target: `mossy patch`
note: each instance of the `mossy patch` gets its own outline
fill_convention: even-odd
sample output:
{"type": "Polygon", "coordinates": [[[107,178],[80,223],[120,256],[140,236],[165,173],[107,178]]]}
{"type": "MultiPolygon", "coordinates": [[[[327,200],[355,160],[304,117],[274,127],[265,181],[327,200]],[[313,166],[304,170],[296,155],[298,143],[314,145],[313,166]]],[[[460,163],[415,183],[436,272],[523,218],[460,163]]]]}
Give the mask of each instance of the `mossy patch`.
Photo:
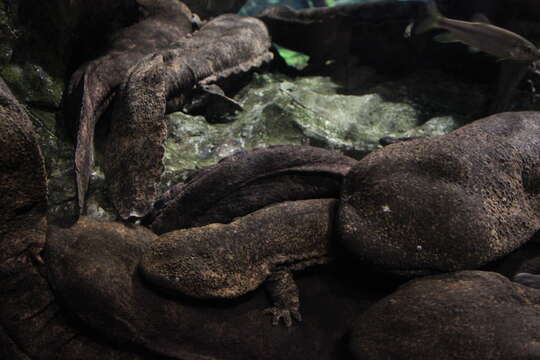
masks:
{"type": "Polygon", "coordinates": [[[61,101],[63,89],[63,80],[51,77],[41,66],[33,64],[27,63],[22,65],[14,64],[9,64],[5,65],[0,68],[0,74],[20,101],[27,104],[50,108],[58,108],[61,101]]]}

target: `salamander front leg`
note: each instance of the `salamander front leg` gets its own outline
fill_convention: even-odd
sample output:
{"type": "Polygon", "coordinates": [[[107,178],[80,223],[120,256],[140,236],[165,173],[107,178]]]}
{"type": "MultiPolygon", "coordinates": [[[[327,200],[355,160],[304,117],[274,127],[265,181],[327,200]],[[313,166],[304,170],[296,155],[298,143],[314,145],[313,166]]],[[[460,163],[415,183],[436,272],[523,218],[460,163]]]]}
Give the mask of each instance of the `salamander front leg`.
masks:
{"type": "Polygon", "coordinates": [[[274,272],[267,280],[265,284],[274,306],[264,310],[264,314],[270,314],[273,316],[272,323],[275,326],[279,324],[280,319],[283,319],[286,327],[291,327],[293,319],[299,322],[302,320],[299,310],[299,298],[298,289],[290,271],[285,269],[281,269],[274,272]]]}

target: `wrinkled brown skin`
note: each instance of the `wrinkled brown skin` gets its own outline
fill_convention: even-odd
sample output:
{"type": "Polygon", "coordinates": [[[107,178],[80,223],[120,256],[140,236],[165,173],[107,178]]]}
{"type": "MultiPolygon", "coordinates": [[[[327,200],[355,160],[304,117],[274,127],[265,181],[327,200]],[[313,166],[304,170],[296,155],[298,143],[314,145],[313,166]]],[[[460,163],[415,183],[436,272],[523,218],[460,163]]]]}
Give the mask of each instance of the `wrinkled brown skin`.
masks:
{"type": "Polygon", "coordinates": [[[415,359],[416,360],[449,359],[472,360],[480,359],[493,360],[539,359],[540,351],[538,339],[540,331],[540,290],[531,289],[515,283],[496,273],[476,271],[464,271],[455,273],[416,279],[403,286],[394,293],[378,302],[357,318],[351,337],[350,347],[357,360],[415,359]]]}
{"type": "Polygon", "coordinates": [[[273,54],[269,51],[270,38],[264,24],[257,19],[229,14],[220,16],[210,21],[190,37],[178,40],[171,49],[158,52],[150,56],[131,69],[127,82],[120,89],[113,114],[113,123],[107,146],[104,171],[108,182],[108,188],[111,199],[120,216],[125,219],[132,217],[142,217],[150,211],[157,195],[156,185],[163,171],[162,157],[164,152],[163,145],[166,134],[166,125],[165,116],[167,101],[188,94],[195,85],[205,85],[238,73],[245,72],[271,60],[273,54]]]}
{"type": "Polygon", "coordinates": [[[476,121],[447,135],[398,143],[369,154],[353,167],[345,179],[340,204],[338,226],[343,244],[358,256],[360,260],[379,269],[406,275],[425,274],[475,268],[508,254],[528,241],[540,227],[540,207],[538,202],[540,191],[540,112],[517,112],[499,114],[476,121]]]}
{"type": "Polygon", "coordinates": [[[228,223],[237,217],[243,216],[269,205],[285,201],[319,198],[336,198],[339,194],[343,178],[357,161],[337,152],[309,146],[287,145],[277,145],[234,154],[222,160],[216,165],[200,170],[188,182],[166,194],[166,198],[158,203],[159,207],[144,221],[155,232],[159,234],[179,229],[205,225],[216,222],[228,223]]]}
{"type": "Polygon", "coordinates": [[[161,236],[143,256],[139,270],[146,279],[157,286],[199,299],[226,298],[235,298],[254,290],[267,281],[278,284],[270,288],[270,294],[274,302],[274,307],[266,310],[274,315],[274,325],[282,318],[287,326],[291,326],[293,318],[300,320],[298,291],[290,272],[294,270],[301,270],[312,265],[326,263],[330,255],[335,199],[316,199],[310,200],[285,202],[264,208],[237,219],[229,224],[212,224],[201,227],[172,231],[161,236]]]}
{"type": "Polygon", "coordinates": [[[111,102],[119,85],[127,78],[129,69],[147,55],[167,46],[188,34],[192,31],[191,12],[184,4],[176,0],[159,0],[155,1],[139,0],[142,11],[146,16],[143,20],[120,31],[114,35],[104,55],[81,66],[72,76],[67,88],[64,103],[64,114],[66,126],[76,133],[75,165],[78,203],[80,214],[85,212],[85,196],[88,186],[90,171],[93,164],[93,147],[95,126],[111,102]]]}
{"type": "Polygon", "coordinates": [[[74,327],[58,303],[43,273],[41,253],[46,243],[47,219],[47,196],[45,166],[31,122],[4,83],[0,78],[0,199],[0,212],[2,216],[0,220],[0,276],[2,285],[0,289],[0,358],[13,360],[44,359],[142,359],[136,354],[117,350],[110,346],[100,344],[74,327]]]}
{"type": "Polygon", "coordinates": [[[163,146],[167,133],[165,118],[166,103],[159,100],[166,97],[165,84],[161,82],[157,73],[161,68],[153,67],[158,61],[162,65],[162,56],[157,56],[148,61],[143,62],[143,66],[137,66],[137,71],[130,73],[127,84],[138,83],[127,91],[123,87],[117,95],[123,99],[116,104],[109,134],[106,144],[104,170],[109,195],[120,216],[125,219],[132,217],[141,217],[148,212],[148,207],[153,203],[160,177],[164,170],[163,161],[164,150],[163,146]],[[146,71],[151,67],[151,71],[146,71]]]}
{"type": "Polygon", "coordinates": [[[39,329],[28,326],[28,322],[37,322],[41,320],[38,315],[50,304],[46,282],[39,275],[37,262],[41,251],[45,243],[47,203],[46,177],[43,159],[32,123],[5,83],[0,78],[0,199],[0,211],[2,215],[0,223],[0,277],[2,281],[0,292],[0,327],[5,333],[5,337],[13,342],[13,347],[30,354],[37,351],[36,346],[44,336],[39,336],[39,329]],[[17,296],[20,289],[18,285],[22,281],[27,282],[27,286],[35,286],[35,298],[17,296]],[[37,337],[35,344],[31,341],[33,336],[37,337]]]}
{"type": "MultiPolygon", "coordinates": [[[[137,270],[142,257],[158,239],[146,228],[114,222],[99,222],[82,216],[78,223],[68,229],[51,227],[44,256],[55,292],[62,299],[63,309],[72,315],[82,327],[139,354],[143,358],[152,360],[151,353],[181,360],[231,360],[246,359],[279,360],[310,358],[323,360],[346,359],[340,352],[344,349],[343,339],[348,330],[354,314],[382,295],[377,293],[366,296],[365,291],[351,285],[352,279],[345,280],[352,269],[335,273],[327,271],[336,264],[329,264],[311,273],[300,272],[294,275],[302,297],[302,323],[289,329],[272,325],[270,319],[260,311],[271,304],[263,288],[259,288],[244,296],[228,300],[217,299],[210,301],[172,296],[143,281],[137,270]]],[[[88,359],[117,359],[108,353],[101,356],[90,355],[88,359]]],[[[359,279],[355,274],[354,283],[359,279]]]]}

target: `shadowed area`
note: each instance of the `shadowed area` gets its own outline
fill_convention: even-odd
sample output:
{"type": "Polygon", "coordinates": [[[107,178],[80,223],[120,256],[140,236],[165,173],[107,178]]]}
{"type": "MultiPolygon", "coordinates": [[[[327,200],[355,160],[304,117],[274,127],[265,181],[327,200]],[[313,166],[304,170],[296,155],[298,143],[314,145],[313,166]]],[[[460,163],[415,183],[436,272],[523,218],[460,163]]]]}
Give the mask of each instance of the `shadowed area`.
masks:
{"type": "Polygon", "coordinates": [[[143,228],[114,223],[98,222],[84,217],[70,229],[52,228],[46,255],[51,280],[67,309],[87,326],[120,343],[141,345],[151,351],[178,359],[279,359],[302,358],[334,359],[343,354],[343,342],[353,315],[382,294],[378,291],[364,294],[350,285],[351,280],[364,282],[343,265],[300,274],[297,279],[302,301],[301,307],[303,322],[290,328],[271,325],[271,319],[260,311],[269,305],[269,299],[262,288],[234,300],[206,301],[177,297],[155,291],[139,277],[137,270],[142,254],[155,240],[155,235],[143,228]]]}
{"type": "MultiPolygon", "coordinates": [[[[405,30],[409,24],[422,22],[426,17],[426,3],[422,1],[368,1],[338,6],[296,10],[285,6],[277,6],[266,9],[257,15],[268,27],[274,42],[289,49],[303,53],[310,57],[306,72],[328,72],[343,85],[343,92],[355,91],[349,85],[350,62],[369,66],[388,75],[397,76],[428,68],[440,69],[457,78],[489,83],[493,93],[488,106],[477,111],[479,116],[510,110],[518,86],[522,86],[526,75],[530,75],[530,64],[519,64],[509,61],[497,61],[489,55],[472,51],[464,44],[443,44],[431,39],[441,31],[404,37],[405,30]]],[[[446,17],[469,21],[480,13],[495,25],[516,32],[530,40],[538,42],[538,21],[540,15],[530,0],[509,1],[505,0],[433,0],[446,17]]]]}
{"type": "Polygon", "coordinates": [[[2,282],[0,293],[0,353],[2,359],[29,359],[33,358],[52,359],[93,359],[102,358],[129,359],[140,359],[139,355],[118,349],[104,341],[89,337],[79,328],[71,323],[69,317],[58,302],[43,274],[45,270],[41,254],[46,242],[47,220],[47,194],[45,170],[42,155],[38,145],[32,124],[21,106],[15,99],[4,82],[0,80],[0,198],[0,209],[3,215],[0,224],[0,278],[2,282]]]}
{"type": "Polygon", "coordinates": [[[512,282],[496,273],[475,271],[465,271],[414,280],[401,287],[393,294],[383,299],[357,318],[351,338],[351,349],[357,360],[400,359],[456,359],[471,360],[480,358],[493,360],[536,359],[540,356],[539,340],[540,322],[540,290],[532,289],[512,282]]]}

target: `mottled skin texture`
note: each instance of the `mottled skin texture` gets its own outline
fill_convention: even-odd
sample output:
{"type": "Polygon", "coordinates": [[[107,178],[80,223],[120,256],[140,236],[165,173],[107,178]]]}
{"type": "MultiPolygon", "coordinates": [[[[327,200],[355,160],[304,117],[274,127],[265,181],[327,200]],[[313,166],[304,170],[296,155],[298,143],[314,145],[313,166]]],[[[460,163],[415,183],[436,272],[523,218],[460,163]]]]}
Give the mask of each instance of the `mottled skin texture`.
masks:
{"type": "MultiPolygon", "coordinates": [[[[76,337],[71,341],[60,339],[66,349],[59,347],[60,359],[130,359],[129,352],[143,359],[235,360],[242,359],[278,360],[310,358],[323,360],[350,359],[342,353],[345,347],[343,341],[354,315],[382,296],[381,291],[366,291],[350,285],[358,283],[358,275],[350,276],[352,268],[337,269],[335,262],[310,271],[295,273],[295,280],[302,295],[302,323],[289,329],[282,326],[273,326],[269,318],[261,312],[271,304],[263,286],[239,298],[206,300],[168,294],[142,278],[137,270],[142,257],[159,239],[146,228],[115,222],[100,222],[82,216],[77,224],[67,229],[50,227],[46,251],[43,257],[47,265],[49,280],[61,302],[60,312],[70,315],[76,337]],[[97,334],[102,353],[92,351],[84,334],[97,334]],[[125,350],[126,357],[119,355],[118,347],[125,350]]],[[[54,338],[54,332],[45,332],[48,339],[54,338]]],[[[54,355],[38,357],[45,359],[57,359],[54,355]]],[[[22,283],[18,283],[19,288],[25,288],[22,283]]]]}
{"type": "MultiPolygon", "coordinates": [[[[46,236],[46,185],[43,161],[29,121],[4,84],[0,82],[0,154],[0,194],[5,201],[0,203],[3,215],[0,221],[0,278],[0,359],[116,359],[198,359],[234,360],[252,358],[267,360],[299,358],[348,359],[341,351],[352,317],[379,298],[372,293],[365,298],[365,288],[357,290],[358,280],[357,265],[340,272],[325,273],[331,265],[320,268],[316,274],[297,274],[302,297],[302,313],[305,320],[302,325],[286,331],[280,327],[273,327],[259,312],[269,302],[260,288],[240,297],[217,302],[170,297],[143,281],[137,271],[141,258],[157,242],[155,234],[144,228],[118,223],[100,222],[82,217],[72,228],[64,229],[51,226],[46,236]]],[[[396,346],[400,355],[416,349],[438,351],[442,356],[457,351],[482,359],[503,347],[503,359],[535,357],[538,349],[537,308],[538,299],[531,290],[490,281],[485,287],[475,280],[462,291],[451,285],[445,294],[438,286],[429,296],[413,297],[411,302],[416,308],[398,306],[397,311],[387,308],[363,323],[369,332],[362,339],[390,334],[382,353],[387,355],[391,346],[396,346]],[[443,329],[454,329],[436,343],[432,340],[441,327],[430,327],[426,333],[414,333],[416,327],[406,329],[413,339],[393,335],[392,331],[401,331],[403,322],[394,322],[404,314],[415,323],[424,314],[428,320],[422,324],[450,324],[443,329]],[[484,352],[480,346],[466,347],[485,333],[488,342],[484,352]],[[464,327],[461,321],[469,319],[476,324],[484,320],[488,328],[464,327]],[[379,333],[377,320],[390,326],[379,333]],[[437,302],[433,312],[430,307],[441,294],[445,300],[437,302]],[[444,315],[448,303],[453,304],[449,315],[444,315]],[[492,304],[500,300],[501,305],[493,309],[492,304]],[[475,300],[486,293],[487,299],[475,300]]],[[[286,280],[289,272],[277,271],[266,284],[276,294],[294,295],[294,287],[286,280]]],[[[524,176],[529,190],[533,188],[535,177],[525,171],[524,176]]],[[[378,357],[382,339],[369,354],[378,357]]],[[[508,114],[502,114],[501,119],[508,123],[508,114]]],[[[298,234],[304,236],[314,229],[309,229],[298,234]]],[[[300,245],[310,243],[303,237],[300,245]]],[[[274,227],[278,232],[281,228],[277,222],[274,227]]]]}
{"type": "Polygon", "coordinates": [[[45,243],[47,200],[46,175],[42,156],[32,124],[22,107],[16,100],[3,80],[0,78],[0,209],[2,215],[0,221],[0,277],[2,281],[0,292],[0,328],[15,345],[28,354],[34,354],[39,351],[40,343],[44,338],[35,327],[29,326],[27,318],[37,323],[41,320],[38,315],[51,302],[46,290],[47,285],[39,275],[40,253],[45,243]],[[35,287],[34,298],[18,297],[17,286],[22,280],[29,286],[35,287]],[[35,342],[31,341],[35,335],[35,342]]]}
{"type": "Polygon", "coordinates": [[[343,244],[357,255],[361,261],[383,270],[410,275],[473,269],[508,254],[528,241],[540,227],[540,207],[538,203],[540,177],[538,171],[540,163],[540,115],[536,112],[502,113],[479,120],[444,136],[402,142],[387,146],[363,158],[349,173],[344,182],[340,205],[338,225],[343,244]]]}
{"type": "Polygon", "coordinates": [[[105,173],[108,183],[109,193],[115,207],[122,218],[141,217],[150,211],[157,195],[156,186],[163,171],[162,159],[164,150],[163,145],[166,134],[165,114],[168,102],[180,107],[184,105],[194,87],[210,84],[220,79],[255,68],[272,59],[272,53],[268,50],[270,46],[270,38],[264,24],[257,19],[230,14],[220,16],[208,22],[189,38],[179,39],[167,50],[159,51],[143,60],[131,69],[128,78],[119,91],[113,113],[113,123],[106,150],[105,173]],[[134,153],[145,156],[133,156],[134,153]]]}
{"type": "Polygon", "coordinates": [[[380,301],[357,318],[351,336],[350,348],[358,360],[414,359],[416,360],[449,359],[472,360],[480,359],[500,360],[538,359],[540,352],[539,344],[540,322],[540,291],[515,284],[497,273],[476,271],[465,271],[443,275],[426,277],[414,280],[401,287],[394,293],[380,301]]]}
{"type": "Polygon", "coordinates": [[[255,289],[268,279],[268,289],[275,306],[266,310],[273,315],[273,324],[277,324],[282,317],[287,326],[291,326],[293,318],[300,321],[298,292],[290,271],[303,269],[308,266],[327,262],[331,244],[334,209],[336,203],[335,199],[285,202],[262,209],[240,218],[229,224],[212,224],[202,227],[173,231],[165,234],[145,253],[138,269],[146,279],[155,285],[193,297],[202,299],[239,297],[255,289]]]}
{"type": "Polygon", "coordinates": [[[85,211],[85,195],[87,190],[91,167],[93,163],[93,147],[95,126],[110,104],[119,85],[126,79],[129,69],[147,55],[165,47],[190,33],[192,29],[192,13],[184,4],[176,0],[159,0],[155,1],[139,0],[141,12],[145,15],[141,21],[121,30],[113,36],[104,55],[83,65],[73,74],[66,90],[64,101],[64,115],[66,125],[76,138],[75,163],[78,202],[80,213],[85,211]]]}
{"type": "Polygon", "coordinates": [[[319,198],[338,198],[343,178],[354,164],[356,160],[332,151],[309,146],[285,145],[278,145],[235,154],[222,160],[216,165],[200,170],[186,183],[173,189],[160,200],[151,215],[145,220],[145,224],[160,234],[179,229],[205,225],[216,222],[228,223],[237,217],[243,216],[268,205],[286,201],[319,198]]]}
{"type": "Polygon", "coordinates": [[[130,73],[127,83],[136,83],[140,86],[131,86],[128,92],[124,84],[118,95],[121,99],[115,106],[109,135],[106,141],[104,171],[107,183],[108,192],[115,207],[122,218],[141,217],[148,212],[148,206],[153,203],[161,175],[164,170],[162,159],[164,154],[163,144],[167,134],[167,128],[165,120],[165,102],[160,102],[158,98],[165,98],[165,83],[155,85],[159,75],[155,66],[151,72],[145,71],[163,58],[158,55],[149,61],[145,61],[142,66],[137,66],[137,71],[130,73]]]}
{"type": "Polygon", "coordinates": [[[0,358],[12,360],[45,359],[142,359],[137,354],[117,349],[100,343],[72,325],[66,313],[57,301],[56,297],[44,275],[45,269],[41,255],[46,243],[47,221],[47,193],[45,167],[32,124],[22,108],[17,102],[4,82],[0,78],[0,199],[0,211],[2,215],[0,219],[0,276],[1,280],[0,295],[0,358]]]}

